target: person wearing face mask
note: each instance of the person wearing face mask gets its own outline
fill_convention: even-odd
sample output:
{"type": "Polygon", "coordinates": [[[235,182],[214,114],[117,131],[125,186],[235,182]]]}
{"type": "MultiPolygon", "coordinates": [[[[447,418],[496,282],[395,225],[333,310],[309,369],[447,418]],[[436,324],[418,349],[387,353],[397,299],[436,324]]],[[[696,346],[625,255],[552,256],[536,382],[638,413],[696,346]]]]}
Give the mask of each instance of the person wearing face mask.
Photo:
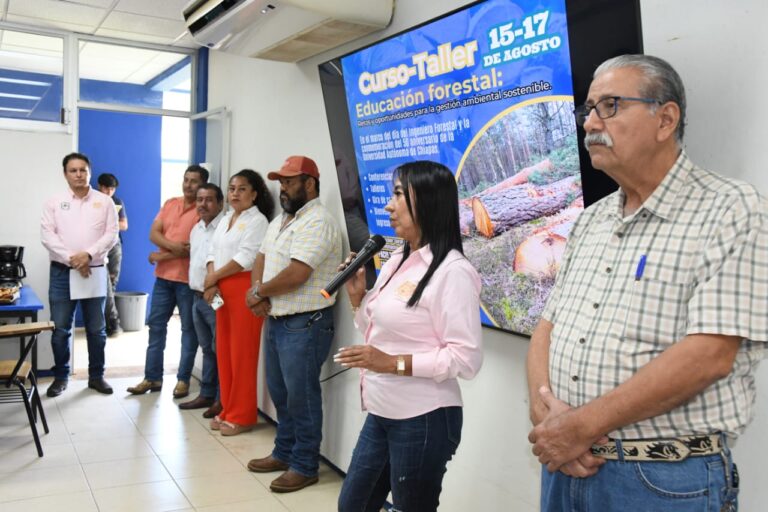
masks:
{"type": "MultiPolygon", "coordinates": [[[[446,467],[459,445],[463,420],[461,395],[457,378],[471,379],[477,374],[483,361],[480,316],[480,277],[470,262],[464,257],[459,225],[458,194],[454,175],[444,165],[429,161],[417,161],[400,166],[395,170],[393,195],[386,207],[394,233],[405,242],[384,265],[372,289],[367,291],[364,269],[360,269],[345,285],[355,314],[355,324],[365,337],[365,345],[342,347],[333,359],[343,367],[360,369],[362,407],[368,413],[339,496],[338,511],[345,512],[381,510],[388,494],[392,493],[393,505],[397,510],[427,512],[437,510],[446,467]]],[[[351,261],[351,255],[339,270],[351,261]]]]}
{"type": "Polygon", "coordinates": [[[207,259],[207,274],[204,281],[204,299],[211,305],[220,298],[224,302],[216,311],[216,351],[219,375],[221,412],[211,420],[211,429],[220,431],[221,435],[232,436],[251,430],[257,421],[257,367],[263,318],[253,316],[245,302],[246,293],[250,286],[251,269],[265,235],[274,207],[274,201],[260,175],[249,169],[244,169],[232,176],[229,181],[227,194],[230,209],[216,228],[207,259]]]}

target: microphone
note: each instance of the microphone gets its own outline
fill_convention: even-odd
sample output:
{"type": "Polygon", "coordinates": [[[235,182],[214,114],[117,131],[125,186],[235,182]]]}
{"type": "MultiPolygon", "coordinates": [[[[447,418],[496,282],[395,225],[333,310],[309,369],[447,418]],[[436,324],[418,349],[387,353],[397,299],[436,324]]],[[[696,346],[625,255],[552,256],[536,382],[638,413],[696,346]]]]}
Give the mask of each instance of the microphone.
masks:
{"type": "Polygon", "coordinates": [[[347,267],[336,275],[331,282],[326,285],[320,292],[327,300],[360,268],[364,265],[377,253],[382,249],[386,242],[384,238],[380,235],[373,235],[365,244],[360,251],[347,267]]]}

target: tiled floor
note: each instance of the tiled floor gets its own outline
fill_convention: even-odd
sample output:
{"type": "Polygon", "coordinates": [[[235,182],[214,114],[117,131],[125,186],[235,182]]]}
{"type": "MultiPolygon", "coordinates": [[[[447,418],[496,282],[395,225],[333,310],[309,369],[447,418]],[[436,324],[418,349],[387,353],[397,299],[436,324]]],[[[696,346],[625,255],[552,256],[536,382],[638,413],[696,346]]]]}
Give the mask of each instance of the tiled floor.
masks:
{"type": "MultiPolygon", "coordinates": [[[[0,511],[154,512],[171,511],[232,512],[249,511],[314,512],[335,510],[342,479],[333,470],[321,464],[320,483],[296,493],[278,494],[269,491],[269,483],[280,474],[252,474],[244,467],[251,458],[264,456],[271,451],[275,428],[263,421],[254,431],[234,437],[223,437],[210,430],[200,411],[181,411],[172,397],[174,378],[167,374],[163,391],[136,397],[127,394],[124,389],[140,380],[140,376],[108,379],[116,392],[109,397],[87,389],[87,380],[71,379],[67,390],[58,398],[42,398],[51,433],[42,436],[44,457],[37,456],[22,404],[3,404],[0,416],[0,511]]],[[[108,347],[107,362],[120,360],[125,367],[132,366],[130,354],[112,354],[117,342],[108,347]]],[[[43,395],[51,379],[41,381],[43,395]]],[[[143,364],[144,340],[138,353],[143,364]]],[[[196,396],[198,385],[194,382],[191,396],[196,396]]]]}

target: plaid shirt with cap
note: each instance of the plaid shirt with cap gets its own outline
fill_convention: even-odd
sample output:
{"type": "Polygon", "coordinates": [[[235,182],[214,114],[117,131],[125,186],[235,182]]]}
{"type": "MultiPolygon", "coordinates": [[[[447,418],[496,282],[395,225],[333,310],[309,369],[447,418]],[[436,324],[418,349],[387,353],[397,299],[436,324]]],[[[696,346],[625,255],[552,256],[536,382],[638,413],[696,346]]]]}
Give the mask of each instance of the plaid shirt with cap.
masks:
{"type": "MultiPolygon", "coordinates": [[[[322,309],[335,304],[335,295],[328,299],[322,296],[320,291],[336,274],[341,257],[342,245],[341,235],[334,219],[317,197],[307,202],[287,223],[285,212],[271,221],[259,251],[265,255],[262,282],[267,282],[277,275],[295,259],[309,265],[313,270],[308,280],[295,290],[286,294],[270,297],[271,308],[270,315],[277,317],[322,309]]],[[[268,178],[272,180],[305,174],[319,179],[319,173],[313,161],[305,157],[295,156],[288,158],[280,171],[268,173],[268,178]]]]}
{"type": "Polygon", "coordinates": [[[749,183],[728,179],[695,166],[683,151],[661,184],[634,214],[623,217],[624,194],[620,189],[585,210],[574,225],[556,282],[542,316],[553,324],[549,354],[550,381],[554,396],[574,407],[582,406],[625,382],[642,367],[686,335],[700,333],[737,336],[743,338],[730,375],[714,383],[686,403],[661,415],[631,424],[608,435],[618,439],[652,439],[721,432],[732,438],[739,436],[753,417],[756,392],[754,376],[768,340],[768,226],[765,200],[749,183]]]}

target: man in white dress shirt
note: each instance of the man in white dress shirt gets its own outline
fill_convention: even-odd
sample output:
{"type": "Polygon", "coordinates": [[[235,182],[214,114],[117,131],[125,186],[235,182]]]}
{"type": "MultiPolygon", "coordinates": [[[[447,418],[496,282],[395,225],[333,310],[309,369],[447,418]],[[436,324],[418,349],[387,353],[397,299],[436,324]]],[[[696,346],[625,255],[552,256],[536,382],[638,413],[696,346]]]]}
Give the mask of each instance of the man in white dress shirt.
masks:
{"type": "Polygon", "coordinates": [[[206,261],[212,239],[218,225],[223,216],[224,197],[221,190],[216,184],[206,183],[198,188],[196,196],[196,207],[200,220],[193,228],[190,235],[190,256],[189,285],[194,295],[192,313],[194,326],[203,355],[202,377],[200,393],[195,399],[178,404],[181,410],[207,408],[203,416],[210,419],[221,412],[221,405],[218,399],[218,376],[215,349],[216,314],[203,296],[206,271],[206,261]]]}

